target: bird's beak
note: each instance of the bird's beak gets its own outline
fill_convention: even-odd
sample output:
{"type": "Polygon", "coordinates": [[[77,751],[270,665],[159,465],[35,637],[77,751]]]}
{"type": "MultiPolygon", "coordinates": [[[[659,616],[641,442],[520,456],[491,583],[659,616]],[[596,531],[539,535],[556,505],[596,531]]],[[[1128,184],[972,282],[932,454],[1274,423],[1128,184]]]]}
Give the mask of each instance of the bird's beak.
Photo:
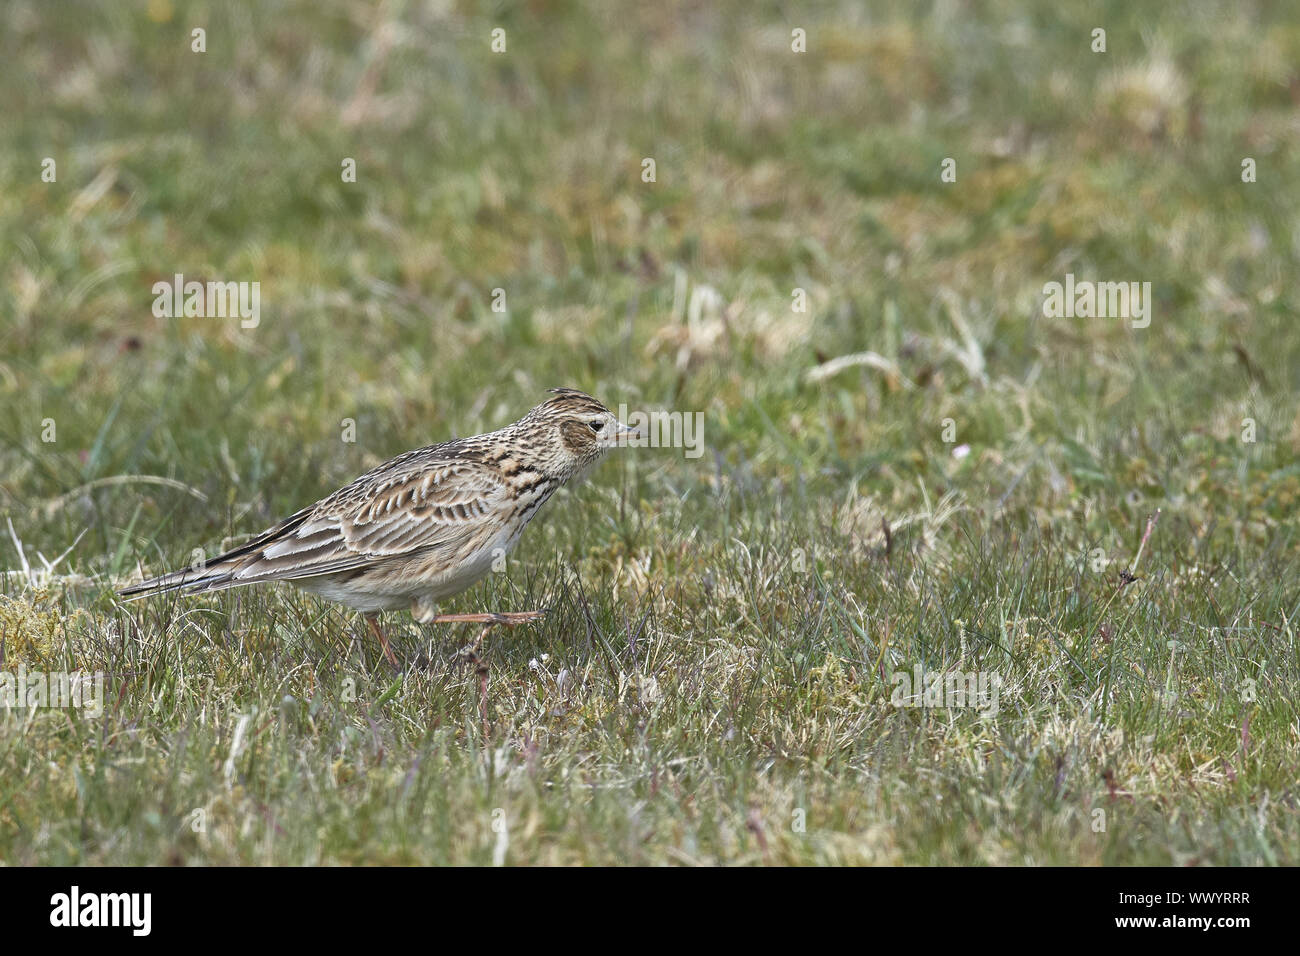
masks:
{"type": "Polygon", "coordinates": [[[639,429],[630,427],[620,422],[615,433],[610,437],[612,438],[611,445],[615,447],[621,447],[629,445],[636,439],[641,438],[641,433],[639,429]]]}

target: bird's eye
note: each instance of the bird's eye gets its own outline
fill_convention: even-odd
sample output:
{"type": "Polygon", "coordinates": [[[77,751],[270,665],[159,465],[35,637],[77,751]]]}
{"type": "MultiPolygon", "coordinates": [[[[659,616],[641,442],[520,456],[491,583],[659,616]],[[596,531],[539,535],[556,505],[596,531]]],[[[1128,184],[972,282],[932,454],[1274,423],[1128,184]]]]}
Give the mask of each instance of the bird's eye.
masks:
{"type": "Polygon", "coordinates": [[[600,420],[592,420],[588,422],[589,427],[596,433],[600,433],[606,424],[600,420]]]}

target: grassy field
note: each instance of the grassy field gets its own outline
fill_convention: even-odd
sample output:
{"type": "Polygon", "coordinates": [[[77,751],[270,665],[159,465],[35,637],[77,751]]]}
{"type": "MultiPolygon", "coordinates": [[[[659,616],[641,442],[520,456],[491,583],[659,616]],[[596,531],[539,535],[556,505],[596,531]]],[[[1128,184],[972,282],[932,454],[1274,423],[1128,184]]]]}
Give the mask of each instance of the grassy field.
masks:
{"type": "Polygon", "coordinates": [[[155,0],[116,4],[12,2],[0,14],[0,569],[0,673],[103,672],[104,709],[0,709],[0,861],[7,863],[1300,864],[1300,579],[1297,259],[1300,255],[1300,27],[1282,3],[1131,4],[885,3],[272,2],[253,5],[155,0]],[[549,504],[503,572],[446,604],[444,611],[548,609],[543,622],[490,637],[486,721],[476,673],[451,659],[473,632],[388,616],[400,654],[433,662],[396,675],[352,614],[286,587],[121,604],[113,589],[263,528],[399,451],[513,422],[557,384],[587,389],[611,407],[703,414],[703,450],[629,448],[549,504]],[[152,284],[179,273],[188,279],[260,282],[260,320],[154,316],[152,284]],[[1085,280],[1151,282],[1150,322],[1044,315],[1045,283],[1085,280]],[[898,674],[991,675],[998,707],[897,707],[898,674]]]}

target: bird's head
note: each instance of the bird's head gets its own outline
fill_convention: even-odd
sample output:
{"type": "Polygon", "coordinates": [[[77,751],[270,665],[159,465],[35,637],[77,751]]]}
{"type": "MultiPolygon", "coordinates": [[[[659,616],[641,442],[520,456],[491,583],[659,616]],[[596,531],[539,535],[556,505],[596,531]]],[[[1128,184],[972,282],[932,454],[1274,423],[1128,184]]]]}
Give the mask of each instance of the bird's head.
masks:
{"type": "Polygon", "coordinates": [[[553,388],[553,397],[532,409],[520,423],[539,432],[557,460],[558,470],[569,476],[576,475],[593,465],[612,448],[625,445],[640,432],[623,424],[608,408],[591,396],[572,388],[553,388]]]}

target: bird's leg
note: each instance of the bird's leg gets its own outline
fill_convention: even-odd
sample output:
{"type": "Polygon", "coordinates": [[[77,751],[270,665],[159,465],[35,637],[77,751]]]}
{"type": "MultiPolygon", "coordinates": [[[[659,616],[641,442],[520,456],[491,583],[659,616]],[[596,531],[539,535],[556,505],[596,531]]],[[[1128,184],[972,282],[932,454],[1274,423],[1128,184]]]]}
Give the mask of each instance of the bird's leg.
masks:
{"type": "Polygon", "coordinates": [[[427,596],[422,596],[412,602],[411,614],[420,625],[468,623],[483,624],[483,628],[474,642],[461,650],[454,659],[467,661],[479,665],[478,651],[484,639],[493,627],[499,625],[510,627],[536,620],[543,616],[543,611],[534,611],[507,613],[484,613],[438,614],[436,610],[436,603],[427,596]]]}
{"type": "Polygon", "coordinates": [[[475,665],[479,664],[478,651],[484,639],[494,626],[499,625],[514,627],[520,624],[535,620],[543,616],[541,611],[509,613],[480,613],[435,615],[428,619],[427,623],[480,623],[484,625],[475,641],[461,650],[457,655],[457,659],[463,659],[475,665]]]}
{"type": "Polygon", "coordinates": [[[502,625],[510,627],[538,619],[545,613],[541,611],[529,611],[527,612],[454,614],[434,615],[420,623],[482,623],[492,625],[502,625]]]}
{"type": "Polygon", "coordinates": [[[400,665],[393,651],[385,634],[379,626],[377,614],[366,614],[365,618],[372,632],[379,642],[385,655],[391,664],[396,668],[400,669],[400,665]]]}

